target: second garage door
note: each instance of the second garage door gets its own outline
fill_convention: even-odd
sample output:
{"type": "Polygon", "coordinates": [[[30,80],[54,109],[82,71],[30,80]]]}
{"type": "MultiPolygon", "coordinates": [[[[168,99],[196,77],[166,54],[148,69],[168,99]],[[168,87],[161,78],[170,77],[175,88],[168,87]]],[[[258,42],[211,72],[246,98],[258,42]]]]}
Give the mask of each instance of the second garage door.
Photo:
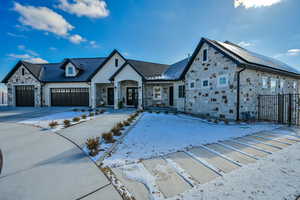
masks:
{"type": "Polygon", "coordinates": [[[54,106],[89,106],[89,88],[52,88],[51,91],[51,105],[54,106]]]}

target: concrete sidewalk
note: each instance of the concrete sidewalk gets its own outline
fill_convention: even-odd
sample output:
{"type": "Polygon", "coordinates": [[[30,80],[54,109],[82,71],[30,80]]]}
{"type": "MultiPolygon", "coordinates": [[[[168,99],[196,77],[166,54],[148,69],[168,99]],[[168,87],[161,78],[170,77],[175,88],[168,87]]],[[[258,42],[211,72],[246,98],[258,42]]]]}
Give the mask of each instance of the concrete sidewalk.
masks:
{"type": "Polygon", "coordinates": [[[3,152],[4,160],[4,164],[2,173],[0,177],[0,200],[7,200],[15,199],[22,200],[50,200],[57,199],[72,200],[84,197],[84,199],[108,199],[121,200],[119,193],[113,188],[109,181],[100,170],[81,150],[64,138],[61,137],[52,132],[44,131],[34,127],[19,124],[7,123],[0,123],[0,146],[3,152]]]}

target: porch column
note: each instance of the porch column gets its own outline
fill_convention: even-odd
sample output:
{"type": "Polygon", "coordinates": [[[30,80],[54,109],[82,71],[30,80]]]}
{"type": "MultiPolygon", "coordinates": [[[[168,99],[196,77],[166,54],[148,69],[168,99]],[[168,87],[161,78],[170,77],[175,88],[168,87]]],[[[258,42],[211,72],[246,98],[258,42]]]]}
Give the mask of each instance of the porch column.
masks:
{"type": "Polygon", "coordinates": [[[138,109],[143,109],[143,82],[142,81],[138,81],[138,109]]]}
{"type": "Polygon", "coordinates": [[[90,101],[90,105],[92,108],[96,108],[96,84],[95,83],[91,83],[91,87],[90,85],[91,89],[91,94],[90,101]]]}
{"type": "Polygon", "coordinates": [[[120,82],[114,82],[114,109],[119,109],[118,104],[120,100],[120,94],[121,96],[120,88],[121,86],[120,82]]]}

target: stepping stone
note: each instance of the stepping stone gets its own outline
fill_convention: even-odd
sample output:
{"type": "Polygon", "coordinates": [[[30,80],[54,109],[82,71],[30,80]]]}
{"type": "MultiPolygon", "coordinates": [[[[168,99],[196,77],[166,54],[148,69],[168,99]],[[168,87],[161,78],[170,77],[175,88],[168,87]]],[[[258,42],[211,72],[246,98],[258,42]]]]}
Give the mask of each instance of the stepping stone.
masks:
{"type": "Polygon", "coordinates": [[[155,159],[151,159],[142,161],[142,162],[145,167],[156,179],[156,184],[158,185],[159,189],[164,195],[167,199],[181,193],[187,190],[191,189],[191,186],[183,179],[169,166],[167,162],[162,159],[156,158],[155,159]]]}
{"type": "Polygon", "coordinates": [[[274,140],[286,143],[291,144],[297,143],[297,141],[286,138],[278,135],[274,135],[270,133],[264,132],[263,133],[259,133],[252,135],[254,136],[258,136],[266,138],[274,139],[274,140]]]}
{"type": "Polygon", "coordinates": [[[234,148],[235,148],[250,155],[252,155],[256,157],[261,158],[268,156],[268,153],[261,151],[258,150],[254,148],[250,147],[249,146],[238,143],[237,143],[230,141],[224,141],[220,142],[220,143],[231,146],[234,148]]]}
{"type": "Polygon", "coordinates": [[[239,168],[239,166],[221,157],[220,156],[205,149],[200,147],[196,147],[198,148],[193,148],[189,150],[191,152],[202,159],[203,159],[210,164],[226,173],[233,171],[235,169],[239,168]]]}
{"type": "Polygon", "coordinates": [[[145,186],[145,185],[141,183],[127,178],[125,174],[122,171],[122,169],[116,168],[112,168],[112,170],[117,177],[125,186],[130,193],[137,199],[149,199],[149,192],[145,186]]]}
{"type": "Polygon", "coordinates": [[[215,151],[226,156],[231,159],[239,163],[244,164],[254,163],[256,161],[255,159],[245,155],[237,151],[230,149],[218,144],[211,144],[207,145],[204,145],[207,147],[214,150],[215,151]]]}
{"type": "Polygon", "coordinates": [[[263,150],[270,152],[275,152],[279,151],[279,149],[265,144],[258,142],[259,141],[250,140],[244,137],[240,138],[233,139],[239,142],[245,143],[249,145],[251,145],[255,147],[257,147],[263,150]]]}
{"type": "Polygon", "coordinates": [[[218,177],[219,177],[219,175],[201,163],[195,160],[185,153],[183,152],[177,152],[175,153],[169,154],[169,155],[165,157],[168,158],[172,160],[177,163],[181,167],[194,179],[201,183],[201,184],[206,183],[218,177]]]}
{"type": "Polygon", "coordinates": [[[259,137],[253,136],[248,136],[248,138],[249,138],[261,141],[268,144],[278,147],[283,148],[285,148],[289,146],[288,144],[281,143],[277,141],[269,139],[259,137]]]}

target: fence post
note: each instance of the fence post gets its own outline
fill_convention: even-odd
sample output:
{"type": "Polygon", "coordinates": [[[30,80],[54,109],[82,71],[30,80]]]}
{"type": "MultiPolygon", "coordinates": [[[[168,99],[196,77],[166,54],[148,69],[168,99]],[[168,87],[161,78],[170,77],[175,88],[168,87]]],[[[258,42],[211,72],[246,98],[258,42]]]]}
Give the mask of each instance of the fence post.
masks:
{"type": "Polygon", "coordinates": [[[289,96],[288,107],[288,121],[290,127],[292,123],[292,94],[287,95],[289,96]]]}
{"type": "MultiPolygon", "coordinates": [[[[282,111],[281,106],[282,101],[281,103],[280,93],[279,95],[278,93],[277,98],[277,121],[278,123],[282,123],[281,116],[282,111]]],[[[276,106],[275,104],[274,106],[276,106]]],[[[276,102],[275,103],[276,105],[276,102]]]]}

